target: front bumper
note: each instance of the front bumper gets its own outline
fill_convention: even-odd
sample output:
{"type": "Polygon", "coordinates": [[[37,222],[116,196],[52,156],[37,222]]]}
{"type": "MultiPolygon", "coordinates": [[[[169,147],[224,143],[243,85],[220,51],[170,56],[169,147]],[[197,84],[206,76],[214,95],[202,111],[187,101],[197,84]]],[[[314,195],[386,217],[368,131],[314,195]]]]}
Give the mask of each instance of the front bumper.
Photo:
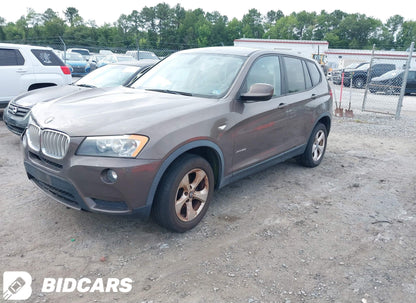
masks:
{"type": "MultiPolygon", "coordinates": [[[[33,181],[40,189],[53,198],[69,207],[77,209],[100,213],[115,214],[138,214],[146,218],[150,213],[153,197],[148,197],[155,176],[160,165],[160,160],[127,159],[79,156],[75,155],[76,148],[82,140],[81,138],[71,138],[71,145],[67,155],[63,160],[59,161],[47,157],[40,152],[34,152],[24,141],[24,165],[29,179],[33,181]],[[103,176],[103,172],[110,168],[116,172],[118,176],[117,181],[113,183],[108,182],[103,176]]],[[[24,135],[23,140],[27,140],[24,135]]]]}
{"type": "Polygon", "coordinates": [[[12,114],[10,108],[10,103],[5,109],[3,115],[3,119],[8,129],[15,134],[21,136],[27,126],[29,119],[30,113],[30,109],[28,108],[21,107],[14,105],[17,109],[16,108],[16,113],[12,114]]]}

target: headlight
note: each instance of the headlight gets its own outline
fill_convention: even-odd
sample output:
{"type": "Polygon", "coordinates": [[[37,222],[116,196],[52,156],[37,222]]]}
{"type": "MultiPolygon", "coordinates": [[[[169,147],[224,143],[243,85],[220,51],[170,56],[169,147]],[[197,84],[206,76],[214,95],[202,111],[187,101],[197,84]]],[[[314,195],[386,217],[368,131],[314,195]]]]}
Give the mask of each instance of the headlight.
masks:
{"type": "Polygon", "coordinates": [[[116,157],[135,158],[140,152],[149,140],[147,137],[138,135],[125,135],[123,136],[110,136],[88,137],[82,142],[76,154],[78,155],[91,156],[116,157]]]}

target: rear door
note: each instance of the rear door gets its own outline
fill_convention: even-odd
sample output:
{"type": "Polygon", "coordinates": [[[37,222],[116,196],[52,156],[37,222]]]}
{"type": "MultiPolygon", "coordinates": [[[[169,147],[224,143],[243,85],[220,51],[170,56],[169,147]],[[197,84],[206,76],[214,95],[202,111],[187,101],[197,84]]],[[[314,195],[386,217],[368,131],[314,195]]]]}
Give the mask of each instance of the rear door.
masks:
{"type": "Polygon", "coordinates": [[[22,83],[22,79],[29,74],[31,74],[31,67],[27,63],[19,50],[14,48],[5,47],[0,49],[0,102],[4,103],[11,100],[15,96],[26,90],[22,83]]]}

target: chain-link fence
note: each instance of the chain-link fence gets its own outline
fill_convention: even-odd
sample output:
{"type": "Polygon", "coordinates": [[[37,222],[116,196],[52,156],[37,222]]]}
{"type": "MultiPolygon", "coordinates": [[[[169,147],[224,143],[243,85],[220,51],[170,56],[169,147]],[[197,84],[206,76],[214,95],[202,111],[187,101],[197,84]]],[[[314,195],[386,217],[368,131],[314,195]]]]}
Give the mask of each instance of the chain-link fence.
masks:
{"type": "Polygon", "coordinates": [[[162,59],[179,50],[191,48],[196,47],[193,45],[188,45],[178,44],[176,48],[174,44],[172,48],[156,48],[151,46],[145,45],[141,45],[135,48],[122,46],[106,46],[92,45],[86,41],[79,41],[75,42],[72,40],[68,40],[61,37],[52,37],[45,40],[38,39],[34,40],[29,40],[27,39],[23,40],[3,41],[8,43],[23,44],[28,44],[36,46],[45,46],[53,48],[55,50],[63,52],[70,48],[79,48],[88,49],[92,54],[107,53],[110,51],[115,54],[124,54],[128,51],[146,51],[155,53],[158,57],[162,59]]]}
{"type": "Polygon", "coordinates": [[[337,65],[343,67],[332,70],[328,77],[330,83],[333,89],[336,106],[335,115],[340,116],[353,116],[353,111],[357,110],[387,114],[399,118],[404,96],[406,94],[416,93],[416,58],[413,54],[413,42],[407,52],[383,51],[370,51],[336,50],[328,50],[328,61],[333,62],[337,59],[337,65]]]}

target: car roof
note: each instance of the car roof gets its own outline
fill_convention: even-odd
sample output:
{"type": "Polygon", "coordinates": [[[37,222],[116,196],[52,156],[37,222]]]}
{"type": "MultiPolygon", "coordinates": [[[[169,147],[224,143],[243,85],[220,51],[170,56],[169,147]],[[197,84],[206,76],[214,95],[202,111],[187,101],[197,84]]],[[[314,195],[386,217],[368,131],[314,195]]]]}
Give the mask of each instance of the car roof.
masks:
{"type": "Polygon", "coordinates": [[[24,48],[37,49],[41,49],[46,50],[44,49],[52,50],[52,48],[48,47],[40,46],[36,46],[24,44],[20,44],[4,43],[0,43],[0,47],[8,48],[6,47],[13,48],[24,48]]]}
{"type": "MultiPolygon", "coordinates": [[[[205,53],[220,54],[231,55],[246,56],[250,56],[254,54],[279,54],[292,56],[301,57],[305,59],[309,59],[296,54],[290,52],[280,51],[269,49],[251,48],[245,47],[227,46],[222,47],[211,47],[191,49],[182,51],[182,52],[197,53],[205,53]]],[[[308,60],[311,61],[313,60],[308,60]]]]}
{"type": "Polygon", "coordinates": [[[181,52],[194,53],[205,53],[220,54],[233,55],[248,56],[255,52],[257,52],[260,50],[253,48],[238,47],[230,46],[226,46],[224,47],[212,47],[198,48],[186,50],[185,50],[181,52]]]}

